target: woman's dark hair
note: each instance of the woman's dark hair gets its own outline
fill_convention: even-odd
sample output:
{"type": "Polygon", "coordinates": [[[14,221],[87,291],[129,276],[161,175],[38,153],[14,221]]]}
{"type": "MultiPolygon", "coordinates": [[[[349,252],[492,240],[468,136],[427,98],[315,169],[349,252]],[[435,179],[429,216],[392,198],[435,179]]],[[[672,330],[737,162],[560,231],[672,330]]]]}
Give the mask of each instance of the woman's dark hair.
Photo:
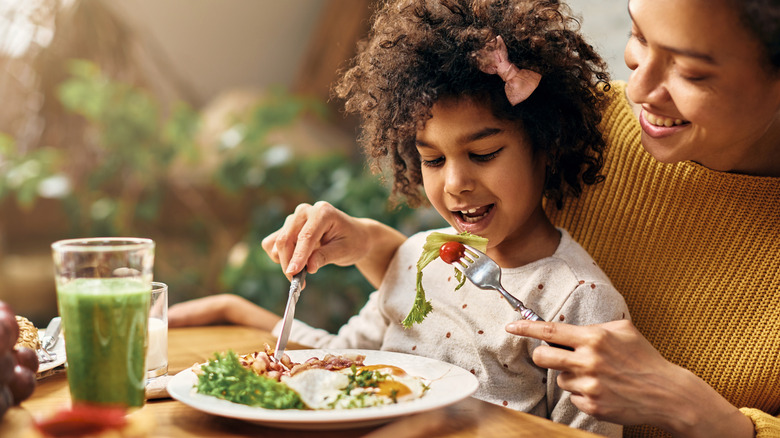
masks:
{"type": "Polygon", "coordinates": [[[780,74],[780,0],[731,0],[730,3],[739,13],[741,20],[745,27],[755,35],[760,43],[764,51],[769,69],[776,74],[780,74]]]}
{"type": "Polygon", "coordinates": [[[347,112],[359,114],[362,119],[361,144],[368,156],[373,170],[379,172],[388,160],[393,173],[393,194],[405,196],[410,205],[419,205],[423,199],[420,158],[415,145],[416,132],[430,118],[432,105],[442,97],[468,97],[488,103],[497,118],[518,121],[529,136],[535,153],[543,153],[548,164],[543,194],[560,208],[565,194],[579,195],[583,184],[600,182],[604,141],[598,127],[606,101],[605,92],[609,88],[606,64],[579,33],[579,22],[570,16],[569,8],[555,0],[396,0],[386,2],[375,15],[369,37],[360,43],[358,54],[335,88],[335,95],[344,99],[347,112]],[[510,61],[520,69],[530,69],[543,75],[539,86],[528,99],[514,106],[508,102],[501,77],[480,72],[476,54],[498,35],[506,42],[510,61]]]}

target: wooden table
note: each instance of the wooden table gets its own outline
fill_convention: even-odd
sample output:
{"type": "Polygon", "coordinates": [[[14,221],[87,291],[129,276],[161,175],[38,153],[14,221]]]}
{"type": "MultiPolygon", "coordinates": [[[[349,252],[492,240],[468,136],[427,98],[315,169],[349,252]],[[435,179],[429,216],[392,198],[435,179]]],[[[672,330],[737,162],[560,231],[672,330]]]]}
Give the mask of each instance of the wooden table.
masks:
{"type": "MultiPolygon", "coordinates": [[[[587,438],[595,435],[531,415],[477,400],[470,397],[449,407],[405,417],[379,426],[317,432],[318,438],[339,437],[400,438],[421,436],[432,437],[555,437],[587,438]]],[[[311,437],[313,432],[278,429],[211,415],[191,408],[177,401],[168,398],[148,401],[140,413],[152,417],[155,424],[153,437],[250,437],[263,436],[286,437],[311,437]]],[[[273,346],[276,340],[270,333],[246,327],[232,326],[210,326],[173,329],[169,330],[169,374],[173,375],[198,362],[203,362],[212,357],[214,352],[231,349],[240,354],[257,351],[266,343],[273,346]]],[[[0,437],[17,437],[32,426],[33,419],[44,418],[58,410],[69,407],[70,397],[65,372],[38,381],[38,385],[32,396],[18,407],[12,408],[0,422],[0,437]]],[[[290,349],[302,346],[290,345],[290,349]]]]}

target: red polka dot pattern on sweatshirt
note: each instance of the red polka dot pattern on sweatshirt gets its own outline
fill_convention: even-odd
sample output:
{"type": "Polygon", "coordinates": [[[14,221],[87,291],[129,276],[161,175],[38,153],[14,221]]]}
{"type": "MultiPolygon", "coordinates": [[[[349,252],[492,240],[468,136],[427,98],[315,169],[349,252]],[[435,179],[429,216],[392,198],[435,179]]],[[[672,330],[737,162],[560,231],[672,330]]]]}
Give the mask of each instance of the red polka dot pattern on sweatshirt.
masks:
{"type": "Polygon", "coordinates": [[[542,290],[544,287],[544,285],[542,284],[540,284],[537,286],[539,290],[542,290]]]}
{"type": "Polygon", "coordinates": [[[446,338],[450,338],[451,337],[451,333],[449,332],[446,333],[446,338]]]}
{"type": "Polygon", "coordinates": [[[561,321],[564,321],[565,319],[565,317],[562,313],[559,317],[560,322],[561,321]]]}

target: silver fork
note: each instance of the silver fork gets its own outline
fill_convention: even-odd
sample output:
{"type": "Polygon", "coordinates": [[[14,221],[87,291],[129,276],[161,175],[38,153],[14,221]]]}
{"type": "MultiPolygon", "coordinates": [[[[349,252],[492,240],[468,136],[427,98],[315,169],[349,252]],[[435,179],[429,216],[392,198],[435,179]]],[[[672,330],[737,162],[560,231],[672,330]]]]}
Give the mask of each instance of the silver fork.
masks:
{"type": "Polygon", "coordinates": [[[459,269],[473,284],[482,289],[492,289],[498,291],[509,303],[515,310],[519,312],[524,319],[536,321],[544,321],[534,311],[528,308],[519,300],[508,292],[501,284],[501,269],[497,263],[485,254],[478,250],[468,245],[464,245],[467,252],[459,261],[461,269],[459,269]]]}
{"type": "Polygon", "coordinates": [[[37,348],[36,353],[38,358],[39,364],[49,363],[57,360],[57,356],[56,353],[50,352],[42,347],[38,349],[37,348]]]}
{"type": "MultiPolygon", "coordinates": [[[[463,245],[466,249],[466,253],[459,261],[460,267],[456,266],[474,285],[481,289],[492,289],[498,291],[508,302],[525,319],[535,321],[544,321],[541,317],[508,292],[501,284],[501,268],[495,261],[482,252],[468,245],[463,245]]],[[[551,346],[569,350],[573,350],[573,348],[553,343],[547,343],[551,346]]]]}

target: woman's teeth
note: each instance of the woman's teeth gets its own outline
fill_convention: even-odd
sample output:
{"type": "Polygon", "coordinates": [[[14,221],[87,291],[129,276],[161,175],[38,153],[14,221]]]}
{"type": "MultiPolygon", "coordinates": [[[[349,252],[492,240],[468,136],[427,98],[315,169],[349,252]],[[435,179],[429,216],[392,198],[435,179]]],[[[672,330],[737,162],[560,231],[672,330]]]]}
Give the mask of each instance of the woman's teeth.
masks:
{"type": "Polygon", "coordinates": [[[685,122],[681,119],[675,119],[660,117],[654,115],[649,113],[645,113],[645,117],[647,121],[653,125],[658,126],[670,127],[680,125],[685,122]]]}

